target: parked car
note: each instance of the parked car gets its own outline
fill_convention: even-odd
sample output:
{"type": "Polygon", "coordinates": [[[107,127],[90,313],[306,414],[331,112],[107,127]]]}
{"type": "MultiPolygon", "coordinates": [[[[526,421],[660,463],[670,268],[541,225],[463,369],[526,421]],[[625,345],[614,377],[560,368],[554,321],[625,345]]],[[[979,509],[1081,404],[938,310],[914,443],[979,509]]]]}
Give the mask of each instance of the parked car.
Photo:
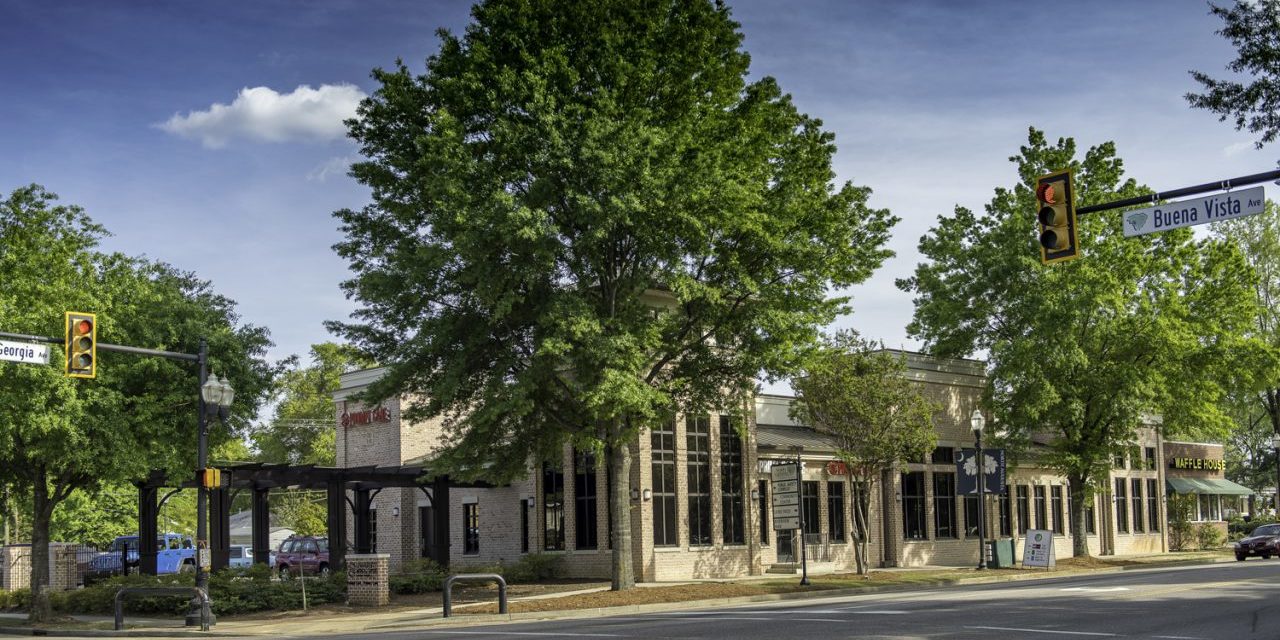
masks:
{"type": "Polygon", "coordinates": [[[282,579],[288,579],[294,575],[327,576],[329,572],[329,556],[328,541],[327,537],[303,536],[293,536],[282,542],[273,564],[282,579]]]}
{"type": "MultiPolygon", "coordinates": [[[[99,553],[90,560],[86,581],[124,573],[126,569],[136,568],[139,562],[138,545],[138,535],[116,537],[104,552],[99,553]]],[[[157,574],[192,573],[195,568],[195,549],[189,536],[173,533],[165,533],[157,537],[157,574]]]]}
{"type": "Polygon", "coordinates": [[[252,566],[253,562],[253,555],[252,550],[249,546],[243,545],[232,545],[230,548],[230,555],[229,566],[235,568],[248,568],[252,566]]]}
{"type": "Polygon", "coordinates": [[[1264,559],[1269,559],[1273,554],[1280,557],[1280,524],[1270,524],[1257,527],[1249,536],[1233,544],[1237,561],[1243,561],[1251,556],[1260,556],[1264,559]]]}

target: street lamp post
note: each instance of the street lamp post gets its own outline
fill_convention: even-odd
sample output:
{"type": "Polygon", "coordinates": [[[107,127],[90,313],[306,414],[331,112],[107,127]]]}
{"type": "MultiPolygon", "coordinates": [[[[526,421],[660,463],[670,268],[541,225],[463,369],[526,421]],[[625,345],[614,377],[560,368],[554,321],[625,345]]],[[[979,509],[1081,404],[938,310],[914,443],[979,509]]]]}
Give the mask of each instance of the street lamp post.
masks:
{"type": "Polygon", "coordinates": [[[985,422],[985,418],[978,408],[972,412],[970,420],[976,443],[976,454],[975,458],[977,471],[978,501],[978,523],[979,557],[977,569],[982,570],[986,569],[985,545],[985,463],[981,437],[985,422]]]}
{"type": "MultiPolygon", "coordinates": [[[[199,379],[200,385],[198,407],[197,481],[196,563],[195,586],[208,593],[208,569],[211,551],[208,545],[208,529],[207,516],[209,493],[204,484],[204,473],[208,463],[208,422],[210,417],[218,417],[225,420],[234,397],[234,390],[226,380],[220,379],[216,374],[209,376],[207,370],[207,342],[201,338],[199,358],[199,379]]],[[[197,597],[188,611],[186,618],[186,626],[196,626],[200,624],[202,605],[197,597]]],[[[210,624],[212,624],[212,614],[210,613],[210,624]]]]}

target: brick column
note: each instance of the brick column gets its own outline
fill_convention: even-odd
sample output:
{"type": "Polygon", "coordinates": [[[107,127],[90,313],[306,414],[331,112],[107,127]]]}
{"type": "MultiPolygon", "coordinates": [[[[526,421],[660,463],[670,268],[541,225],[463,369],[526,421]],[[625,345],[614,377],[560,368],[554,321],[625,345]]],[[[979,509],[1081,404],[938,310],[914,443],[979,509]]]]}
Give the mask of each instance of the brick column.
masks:
{"type": "Polygon", "coordinates": [[[383,606],[389,604],[389,574],[390,554],[347,554],[346,559],[347,583],[347,598],[349,604],[360,606],[383,606]]]}
{"type": "Polygon", "coordinates": [[[4,563],[3,583],[0,587],[6,590],[12,590],[30,588],[30,555],[32,547],[28,545],[11,545],[3,547],[4,563]]]}
{"type": "Polygon", "coordinates": [[[60,543],[51,545],[51,557],[52,561],[50,586],[52,590],[73,590],[77,588],[79,581],[77,562],[79,546],[72,544],[60,543]]]}

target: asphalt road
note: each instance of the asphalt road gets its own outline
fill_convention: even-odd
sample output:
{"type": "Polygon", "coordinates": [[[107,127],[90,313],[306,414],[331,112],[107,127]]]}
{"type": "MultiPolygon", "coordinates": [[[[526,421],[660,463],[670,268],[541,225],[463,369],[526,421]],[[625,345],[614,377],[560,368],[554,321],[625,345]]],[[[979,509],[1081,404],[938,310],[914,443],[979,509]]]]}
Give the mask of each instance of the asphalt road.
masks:
{"type": "Polygon", "coordinates": [[[392,640],[448,638],[470,639],[569,638],[715,639],[719,640],[812,638],[916,639],[1011,639],[1132,638],[1170,640],[1205,640],[1280,639],[1280,560],[1252,560],[1242,563],[1145,570],[1044,581],[963,586],[931,590],[770,604],[623,616],[341,636],[332,637],[392,640]]]}

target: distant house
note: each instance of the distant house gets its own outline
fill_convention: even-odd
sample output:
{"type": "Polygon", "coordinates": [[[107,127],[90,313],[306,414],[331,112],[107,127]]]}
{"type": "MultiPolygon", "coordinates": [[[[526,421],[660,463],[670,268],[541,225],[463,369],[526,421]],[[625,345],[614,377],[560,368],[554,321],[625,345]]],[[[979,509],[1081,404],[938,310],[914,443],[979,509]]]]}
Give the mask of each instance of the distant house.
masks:
{"type": "MultiPolygon", "coordinates": [[[[232,545],[239,545],[252,546],[252,510],[246,510],[230,515],[230,541],[232,545]]],[[[293,529],[278,525],[278,520],[276,514],[271,514],[269,533],[270,548],[274,550],[278,549],[282,541],[295,533],[293,529]]]]}

